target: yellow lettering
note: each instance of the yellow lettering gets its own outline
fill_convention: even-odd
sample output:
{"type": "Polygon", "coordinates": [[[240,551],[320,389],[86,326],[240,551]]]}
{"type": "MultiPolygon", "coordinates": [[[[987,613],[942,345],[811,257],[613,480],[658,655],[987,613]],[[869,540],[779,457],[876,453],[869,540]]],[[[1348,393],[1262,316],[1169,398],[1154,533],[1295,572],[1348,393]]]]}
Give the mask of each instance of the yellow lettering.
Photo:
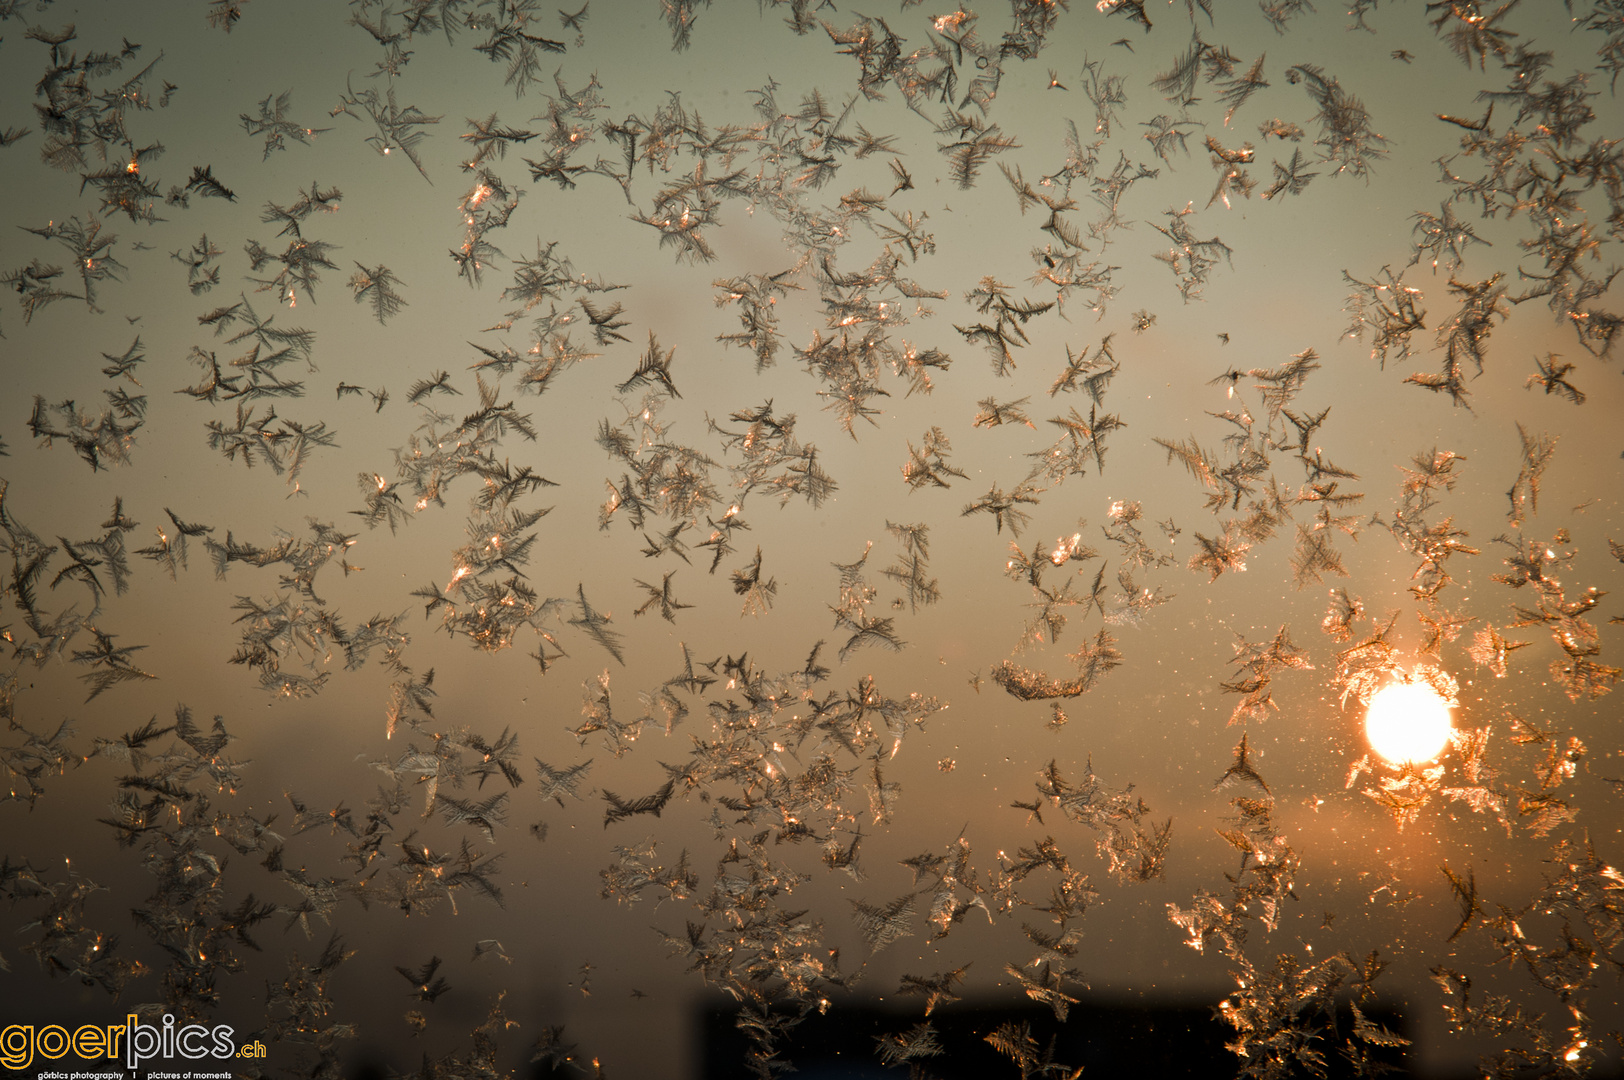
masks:
{"type": "Polygon", "coordinates": [[[91,1059],[101,1057],[107,1048],[107,1040],[102,1030],[94,1025],[84,1025],[75,1031],[73,1038],[74,1051],[80,1058],[91,1059]]]}
{"type": "Polygon", "coordinates": [[[32,1063],[33,1037],[32,1025],[12,1024],[0,1031],[0,1064],[11,1070],[27,1070],[32,1063]]]}
{"type": "Polygon", "coordinates": [[[49,1025],[40,1029],[35,1039],[35,1049],[41,1056],[51,1059],[57,1059],[66,1055],[70,1048],[71,1042],[66,1029],[59,1025],[49,1025]]]}

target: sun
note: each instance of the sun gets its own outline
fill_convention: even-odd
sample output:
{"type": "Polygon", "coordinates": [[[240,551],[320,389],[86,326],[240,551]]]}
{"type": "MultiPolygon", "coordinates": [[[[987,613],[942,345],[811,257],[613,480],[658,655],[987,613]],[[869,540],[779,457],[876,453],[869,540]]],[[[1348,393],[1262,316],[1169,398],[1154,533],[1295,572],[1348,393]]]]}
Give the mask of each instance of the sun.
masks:
{"type": "Polygon", "coordinates": [[[1368,703],[1365,724],[1366,734],[1372,748],[1385,760],[1396,765],[1426,762],[1436,758],[1448,743],[1452,730],[1449,704],[1426,682],[1409,683],[1395,682],[1378,691],[1368,703]]]}

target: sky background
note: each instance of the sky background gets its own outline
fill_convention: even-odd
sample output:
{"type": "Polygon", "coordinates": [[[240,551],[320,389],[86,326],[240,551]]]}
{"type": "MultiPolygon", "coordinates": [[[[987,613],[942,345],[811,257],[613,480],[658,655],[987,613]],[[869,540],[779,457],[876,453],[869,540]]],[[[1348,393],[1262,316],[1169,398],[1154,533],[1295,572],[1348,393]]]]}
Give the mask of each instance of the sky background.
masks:
{"type": "MultiPolygon", "coordinates": [[[[1253,959],[1378,950],[1393,963],[1377,991],[1408,1014],[1417,1070],[1458,1069],[1482,1048],[1447,1033],[1429,968],[1446,964],[1555,1016],[1561,1005],[1500,964],[1482,934],[1446,941],[1461,917],[1441,867],[1472,872],[1484,904],[1520,908],[1542,886],[1554,841],[1591,841],[1603,862],[1617,861],[1623,823],[1616,697],[1570,700],[1548,671],[1560,652],[1542,628],[1505,629],[1531,597],[1498,584],[1523,428],[1557,440],[1521,534],[1573,554],[1557,571],[1570,596],[1619,586],[1621,455],[1618,359],[1586,353],[1561,314],[1532,299],[1495,324],[1466,409],[1405,380],[1440,363],[1435,334],[1455,309],[1448,267],[1412,261],[1414,216],[1452,197],[1439,172],[1464,130],[1435,116],[1482,117],[1478,93],[1506,86],[1499,63],[1465,64],[1434,33],[1421,3],[1382,4],[1362,32],[1333,4],[1274,28],[1254,4],[1215,2],[1213,16],[1152,2],[1150,31],[1082,4],[1061,15],[1035,60],[1009,59],[983,118],[1016,141],[961,189],[938,147],[942,103],[857,98],[842,129],[894,137],[890,149],[840,162],[822,186],[788,184],[787,200],[832,219],[859,188],[920,220],[935,242],[897,270],[944,299],[907,300],[888,337],[950,356],[927,395],[886,369],[872,419],[845,431],[796,351],[830,328],[804,242],[763,199],[725,198],[706,234],[714,259],[684,262],[633,216],[696,161],[634,169],[628,188],[589,172],[568,189],[529,172],[544,135],[485,163],[519,198],[478,285],[457,276],[472,120],[543,131],[549,101],[596,78],[602,100],[574,163],[618,158],[601,124],[651,116],[675,96],[712,129],[761,123],[752,94],[772,81],[785,113],[815,90],[837,115],[857,94],[857,65],[821,26],[797,36],[779,9],[727,2],[697,9],[690,47],[677,51],[657,3],[593,1],[579,35],[542,6],[530,32],[564,43],[522,95],[476,47],[484,32],[418,33],[395,77],[375,73],[384,48],[339,5],[246,3],[228,34],[208,25],[206,4],[17,4],[0,27],[0,128],[32,129],[0,151],[0,272],[73,263],[47,223],[97,223],[122,269],[87,301],[0,305],[0,466],[7,519],[59,548],[35,588],[39,611],[84,617],[58,656],[30,662],[31,628],[10,586],[0,599],[15,687],[10,748],[71,721],[71,760],[42,778],[43,796],[0,804],[2,851],[50,880],[100,883],[82,917],[152,969],[124,989],[121,1005],[161,1002],[165,956],[128,917],[154,887],[142,856],[99,822],[129,765],[95,746],[186,704],[200,721],[223,716],[243,781],[215,807],[276,822],[288,866],[353,885],[344,832],[297,829],[288,792],[320,814],[343,801],[360,822],[390,760],[439,731],[516,732],[522,779],[493,838],[432,813],[412,781],[390,837],[501,852],[502,906],[465,892],[419,916],[345,899],[303,931],[287,876],[216,843],[228,906],[249,894],[281,906],[236,974],[220,976],[218,1011],[247,1031],[267,1022],[266,985],[339,932],[354,955],[332,979],[337,1012],[360,1025],[343,1054],[381,1056],[399,1068],[463,1045],[496,996],[521,1027],[501,1061],[513,1068],[543,1026],[559,1024],[614,1076],[668,1070],[696,1054],[695,1009],[720,1000],[649,927],[680,934],[729,843],[760,832],[681,788],[661,814],[603,824],[604,793],[648,794],[714,730],[701,700],[671,731],[652,721],[621,756],[576,728],[603,672],[621,719],[684,664],[741,656],[766,673],[798,671],[821,639],[829,689],[933,697],[945,707],[881,759],[885,781],[902,785],[888,822],[869,811],[872,760],[809,740],[780,764],[795,773],[826,749],[856,774],[841,843],[860,825],[862,878],[823,866],[823,839],[770,846],[808,878],[782,906],[805,911],[856,982],[833,1001],[892,1003],[901,976],[970,967],[966,999],[1017,1000],[1003,965],[1030,961],[1024,912],[967,919],[937,940],[920,912],[909,936],[871,952],[851,914],[921,888],[899,860],[969,841],[977,872],[1050,835],[1099,889],[1074,963],[1095,995],[1214,1004],[1236,985],[1223,957],[1186,948],[1166,912],[1203,889],[1227,894],[1232,787],[1216,786],[1243,734],[1302,869],[1279,926],[1248,941],[1253,959]],[[573,292],[554,301],[575,344],[599,355],[563,368],[539,396],[504,377],[498,397],[529,417],[535,439],[510,430],[491,451],[554,482],[518,505],[548,508],[522,573],[540,596],[561,599],[543,672],[532,627],[495,653],[447,633],[412,590],[452,582],[480,478],[465,475],[395,529],[367,526],[357,476],[399,480],[399,453],[426,418],[408,390],[443,371],[460,394],[425,399],[457,421],[476,407],[475,348],[527,350],[540,306],[509,321],[515,262],[553,243],[577,275],[625,287],[588,298],[624,304],[624,340],[597,346],[573,292]],[[1512,714],[1588,751],[1556,792],[1576,813],[1547,836],[1438,795],[1404,828],[1346,777],[1365,751],[1359,707],[1334,682],[1339,645],[1319,629],[1331,588],[1346,588],[1377,619],[1398,612],[1390,638],[1407,670],[1423,644],[1411,557],[1382,525],[1400,503],[1401,469],[1437,448],[1466,459],[1438,507],[1482,554],[1455,557],[1443,607],[1472,621],[1436,657],[1461,685],[1456,727],[1492,729],[1486,757],[1507,785],[1531,786],[1545,747],[1512,742],[1512,714]],[[1222,450],[1228,408],[1265,416],[1257,377],[1222,373],[1277,368],[1308,348],[1320,357],[1292,411],[1330,411],[1313,445],[1348,473],[1359,533],[1334,539],[1346,574],[1295,581],[1290,557],[1310,506],[1216,581],[1187,562],[1222,526],[1199,485],[1156,439],[1222,450]],[[176,577],[135,552],[171,526],[164,510],[262,548],[326,522],[355,542],[316,577],[315,593],[346,625],[403,614],[399,666],[290,655],[283,669],[327,680],[312,697],[280,698],[238,663],[240,599],[290,596],[277,568],[236,563],[217,576],[199,537],[176,577]],[[1031,320],[1008,373],[956,328],[984,320],[966,295],[989,276],[1036,304],[1056,298],[1034,275],[1046,209],[1022,209],[999,164],[1035,182],[1064,164],[1069,120],[1106,174],[1121,156],[1159,170],[1122,196],[1122,227],[1087,255],[1113,266],[1115,295],[1091,310],[1086,292],[1031,320]],[[649,558],[624,509],[599,529],[606,488],[625,472],[596,438],[644,407],[641,389],[619,393],[653,334],[673,354],[665,436],[716,461],[716,519],[735,501],[749,527],[710,574],[707,549],[649,558]],[[142,49],[91,84],[111,88],[156,60],[125,126],[160,194],[204,165],[236,198],[153,199],[150,222],[106,207],[82,177],[128,159],[125,145],[65,170],[44,163],[36,87],[51,48],[27,34],[75,25],[75,51],[142,49]],[[309,360],[282,368],[305,395],[246,403],[333,434],[295,478],[210,450],[207,422],[231,423],[237,404],[194,400],[194,347],[240,356],[199,317],[238,301],[316,336],[309,360]],[[1048,394],[1067,359],[1109,336],[1119,366],[1099,408],[1120,418],[1103,461],[1044,489],[1018,536],[967,505],[1020,482],[1083,392],[1048,394]],[[1019,807],[1049,761],[1141,798],[1173,836],[1161,878],[1128,884],[1108,874],[1091,831],[1049,806],[1041,824],[1019,807]],[[839,487],[823,505],[730,488],[731,456],[709,424],[770,401],[839,487]],[[1364,104],[1386,150],[1362,179],[1321,160],[1303,192],[1263,201],[1275,160],[1317,156],[1317,107],[1289,67],[1315,64],[1364,104]],[[1018,651],[1033,589],[1006,574],[1012,538],[1027,552],[1078,533],[1099,557],[1048,569],[1084,595],[1105,563],[1106,612],[1075,606],[1059,638],[1018,651]],[[343,198],[303,223],[332,259],[311,295],[258,291],[244,245],[285,248],[262,208],[289,205],[314,184],[343,198]],[[1369,281],[1387,266],[1425,298],[1413,356],[1380,363],[1348,330],[1346,273],[1369,281]],[[148,397],[125,462],[94,469],[64,441],[30,434],[35,396],[97,415],[117,388],[148,397]],[[1016,700],[990,678],[1003,660],[1070,678],[1066,656],[1106,627],[1122,659],[1052,727],[1048,702],[1016,700]],[[719,339],[740,326],[715,281],[793,269],[774,367],[719,339]],[[685,849],[700,883],[695,899],[621,904],[599,895],[617,849],[648,842],[667,866],[685,849]],[[1184,105],[1153,87],[1194,34],[1269,81],[1225,122],[1218,86],[1202,80],[1184,105]],[[1231,724],[1237,641],[1266,642],[1284,625],[1311,667],[1278,674],[1269,716],[1231,724]],[[115,497],[132,520],[129,590],[100,598],[62,570],[68,543],[102,536],[115,497]],[[840,659],[839,570],[872,546],[865,573],[904,648],[859,647],[840,659]],[[1135,620],[1118,619],[1122,549],[1104,534],[1113,504],[1138,501],[1155,564],[1134,578],[1166,599],[1135,620]],[[375,125],[332,110],[367,89],[438,118],[417,146],[423,168],[367,143],[375,125]],[[913,610],[882,571],[901,554],[887,523],[925,523],[940,601],[913,610]],[[1194,297],[1181,296],[1158,225],[1188,205],[1191,234],[1229,246],[1194,297]],[[100,630],[148,674],[93,697],[74,656],[100,630]],[[1255,147],[1252,197],[1216,202],[1207,138],[1255,147]],[[387,736],[386,707],[402,669],[434,673],[434,716],[387,736]],[[322,133],[270,153],[241,118],[290,90],[289,119],[322,133]],[[381,325],[346,285],[357,266],[391,268],[406,306],[381,325]],[[933,427],[950,441],[948,488],[907,485],[901,468],[933,427]],[[395,970],[439,955],[452,991],[431,1005],[413,1001],[395,970]],[[1572,361],[1583,405],[1525,386],[1539,356],[1572,361]],[[1468,655],[1476,630],[1529,640],[1498,679],[1468,655]],[[770,610],[743,615],[729,575],[750,564],[778,586],[770,610]],[[559,768],[593,760],[576,799],[543,799],[533,758],[559,768]],[[583,593],[623,636],[623,664],[571,622],[583,593]],[[195,293],[178,259],[202,235],[219,248],[217,285],[195,293]],[[1089,62],[1126,93],[1107,137],[1084,90],[1089,62]],[[1156,116],[1187,120],[1187,149],[1160,159],[1145,136],[1156,116]],[[973,425],[987,397],[1024,403],[1032,424],[973,425]],[[633,615],[667,571],[684,611],[633,615]],[[140,337],[139,388],[101,372],[140,337]],[[1300,143],[1259,136],[1271,117],[1302,127],[1300,143]],[[470,955],[493,938],[508,958],[470,955]]],[[[1590,71],[1593,139],[1624,125],[1590,34],[1561,5],[1523,3],[1503,18],[1520,42],[1555,52],[1549,78],[1590,71]]],[[[6,1018],[112,1014],[112,999],[42,969],[25,930],[0,946],[6,1018]]],[[[1454,275],[1464,282],[1540,269],[1527,213],[1489,218],[1452,204],[1479,237],[1454,275]]],[[[854,274],[883,253],[887,237],[847,214],[831,265],[854,274]]],[[[865,6],[917,50],[942,10],[865,6]]],[[[1614,265],[1603,191],[1578,197],[1599,241],[1593,273],[1614,265]]],[[[1588,999],[1597,1030],[1619,1026],[1614,976],[1588,999]]],[[[1590,612],[1607,663],[1617,634],[1611,597],[1590,612]]],[[[1076,226],[1099,218],[1086,174],[1073,184],[1076,226]]],[[[986,6],[978,30],[995,48],[1011,13],[986,6]]],[[[1291,494],[1304,475],[1283,450],[1271,469],[1291,494]]],[[[36,920],[42,900],[13,894],[12,922],[36,920]]],[[[443,794],[482,799],[508,786],[500,778],[443,794]]],[[[815,14],[838,32],[861,17],[829,6],[815,14]]],[[[271,1051],[268,1072],[302,1060],[292,1045],[271,1051]]],[[[767,177],[753,142],[733,166],[767,177]]],[[[712,528],[701,511],[685,539],[695,546],[712,528]]]]}

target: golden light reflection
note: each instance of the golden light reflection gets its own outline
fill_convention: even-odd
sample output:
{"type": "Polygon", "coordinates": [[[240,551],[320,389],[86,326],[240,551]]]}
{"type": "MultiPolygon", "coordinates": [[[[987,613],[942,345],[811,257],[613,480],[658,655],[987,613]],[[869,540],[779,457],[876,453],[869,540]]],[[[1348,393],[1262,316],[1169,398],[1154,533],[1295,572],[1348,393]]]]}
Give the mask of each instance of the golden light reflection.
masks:
{"type": "Polygon", "coordinates": [[[1394,765],[1428,762],[1437,757],[1448,743],[1452,730],[1449,704],[1426,682],[1407,683],[1395,682],[1377,692],[1368,703],[1365,724],[1366,736],[1374,752],[1394,765]]]}

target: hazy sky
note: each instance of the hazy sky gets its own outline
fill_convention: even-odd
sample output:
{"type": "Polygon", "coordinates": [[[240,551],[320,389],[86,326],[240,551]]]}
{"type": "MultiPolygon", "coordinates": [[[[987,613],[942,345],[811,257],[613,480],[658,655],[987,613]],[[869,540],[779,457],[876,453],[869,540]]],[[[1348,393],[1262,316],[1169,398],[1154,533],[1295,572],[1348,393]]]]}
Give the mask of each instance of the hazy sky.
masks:
{"type": "MultiPolygon", "coordinates": [[[[1166,911],[1204,889],[1228,897],[1234,786],[1215,788],[1243,734],[1301,868],[1278,927],[1248,939],[1251,960],[1381,951],[1393,964],[1376,989],[1410,1014],[1416,1068],[1445,1068],[1480,1049],[1447,1034],[1429,969],[1444,964],[1567,1022],[1556,999],[1499,965],[1483,928],[1446,942],[1461,917],[1442,868],[1472,873],[1488,913],[1530,903],[1562,838],[1620,857],[1620,741],[1609,682],[1572,701],[1550,672],[1564,654],[1546,626],[1509,627],[1538,598],[1494,580],[1523,538],[1545,545],[1568,602],[1619,586],[1621,399],[1617,357],[1587,353],[1562,303],[1531,296],[1548,264],[1528,206],[1486,217],[1440,175],[1482,176],[1461,138],[1511,78],[1496,55],[1457,57],[1416,2],[1382,4],[1361,31],[1329,3],[1274,27],[1252,3],[1148,4],[1151,30],[1083,3],[1060,13],[1034,60],[1005,54],[994,97],[965,100],[1013,22],[994,4],[973,24],[924,6],[823,7],[805,35],[750,3],[702,6],[681,51],[657,3],[593,1],[576,32],[548,5],[450,4],[463,29],[406,31],[405,6],[246,3],[227,33],[205,21],[219,5],[19,4],[0,25],[0,129],[30,129],[0,151],[7,220],[0,261],[19,299],[0,307],[4,507],[17,566],[55,544],[26,601],[14,575],[0,594],[15,683],[13,748],[70,720],[76,765],[45,771],[43,796],[0,806],[5,852],[52,882],[97,881],[82,917],[152,969],[126,986],[120,1004],[163,1002],[166,954],[127,913],[150,902],[152,833],[123,848],[100,820],[132,764],[102,745],[185,703],[202,724],[223,716],[242,785],[208,795],[215,811],[267,820],[286,845],[281,872],[211,836],[227,910],[250,894],[281,907],[218,985],[218,1012],[251,1031],[277,1015],[264,988],[339,932],[355,953],[332,979],[335,1013],[360,1026],[344,1050],[414,1064],[407,1011],[427,1015],[424,1049],[459,1048],[500,990],[519,1029],[500,1063],[517,1067],[542,1026],[559,1024],[614,1075],[670,1070],[694,1052],[693,1008],[711,989],[651,931],[727,917],[701,909],[728,846],[773,829],[764,850],[808,879],[774,902],[805,917],[856,981],[833,1001],[893,999],[900,978],[973,965],[961,992],[983,1001],[1019,997],[1004,964],[1032,962],[1031,907],[965,920],[933,939],[925,890],[905,937],[871,953],[852,912],[928,888],[900,860],[969,843],[978,881],[1050,835],[1099,892],[1072,963],[1094,992],[1215,1003],[1236,984],[1222,955],[1188,949],[1166,911]],[[1458,747],[1417,818],[1402,827],[1348,773],[1368,749],[1337,656],[1392,614],[1393,664],[1423,663],[1425,616],[1462,620],[1431,656],[1460,686],[1456,728],[1490,730],[1477,780],[1458,747]],[[775,677],[801,670],[820,639],[827,678],[755,725],[751,779],[679,780],[663,813],[603,824],[609,799],[647,796],[719,735],[729,659],[775,677]],[[1052,805],[1020,810],[1049,761],[1148,804],[1141,829],[1172,819],[1162,877],[1130,884],[1109,873],[1092,830],[1052,805]],[[434,802],[401,754],[510,731],[520,778],[491,837],[434,802]],[[419,915],[354,898],[401,873],[403,838],[499,853],[502,907],[465,889],[419,915]],[[1392,533],[1406,467],[1438,450],[1463,457],[1425,522],[1451,522],[1464,546],[1434,607],[1411,592],[1418,561],[1392,533]],[[486,479],[465,470],[418,510],[410,459],[477,427],[476,362],[514,351],[512,370],[479,373],[533,430],[481,428],[486,479]],[[830,40],[862,21],[953,59],[956,111],[888,74],[861,96],[854,47],[830,40]],[[66,25],[60,59],[141,46],[86,77],[82,116],[110,138],[50,165],[39,80],[66,25]],[[884,697],[941,704],[922,726],[854,748],[792,719],[869,677],[884,697]],[[290,563],[214,565],[199,534],[177,575],[136,552],[178,532],[166,510],[222,546],[349,536],[301,596],[290,563]],[[742,488],[741,411],[796,417],[776,477],[812,459],[838,486],[823,501],[742,488]],[[1386,269],[1420,295],[1409,357],[1349,335],[1349,275],[1371,283],[1386,269]],[[1486,315],[1482,370],[1464,360],[1465,406],[1406,377],[1443,371],[1461,286],[1502,275],[1506,301],[1486,315]],[[698,501],[600,515],[634,470],[599,435],[626,430],[636,463],[686,458],[712,487],[698,501]],[[379,648],[350,671],[330,638],[277,635],[252,665],[253,604],[345,631],[399,615],[396,665],[379,648]],[[535,537],[510,566],[468,570],[495,526],[476,501],[499,466],[547,478],[507,509],[548,512],[502,541],[535,537]],[[721,804],[804,775],[824,759],[853,776],[797,841],[782,805],[766,819],[721,804]],[[602,870],[647,840],[666,869],[685,848],[698,882],[690,899],[604,900],[602,870]],[[1121,657],[1088,692],[1058,702],[1017,700],[992,678],[1001,662],[1076,679],[1075,651],[1107,631],[1121,657]],[[442,620],[482,615],[469,586],[518,576],[545,609],[493,652],[442,620]],[[394,762],[406,795],[373,864],[340,861],[356,835],[296,820],[289,792],[321,817],[342,801],[359,829],[387,773],[394,762]],[[1224,410],[1248,410],[1262,458],[1242,498],[1218,504],[1166,447],[1195,443],[1224,465],[1242,454],[1224,410]],[[1286,627],[1303,663],[1273,672],[1273,706],[1233,723],[1236,651],[1286,627]],[[1276,482],[1292,514],[1216,579],[1189,561],[1276,482]],[[1041,585],[1077,597],[1061,629],[1019,646],[1038,608],[1010,548],[1049,557],[1075,533],[1096,556],[1047,567],[1041,585]],[[774,362],[758,367],[725,281],[781,274],[774,362]],[[273,329],[313,332],[309,355],[250,376],[246,319],[203,321],[241,302],[273,329]],[[538,53],[535,82],[515,94],[507,61],[478,51],[517,10],[563,51],[538,53]],[[123,463],[74,453],[117,391],[146,398],[123,463]],[[500,226],[467,163],[490,116],[532,137],[483,162],[514,204],[500,226]],[[1074,410],[1104,441],[1070,476],[1030,475],[1074,410]],[[106,551],[80,575],[62,571],[105,535],[115,497],[127,515],[128,591],[113,590],[106,551]],[[657,692],[683,670],[684,648],[719,677],[668,731],[657,692]],[[902,544],[887,524],[927,525],[932,604],[905,600],[902,544]],[[1308,349],[1320,363],[1283,404],[1298,420],[1330,410],[1303,447],[1263,377],[1308,349]],[[620,746],[577,729],[605,671],[616,721],[653,717],[620,746]],[[1098,403],[1056,378],[1105,339],[1116,368],[1098,403]],[[1507,519],[1526,454],[1520,431],[1555,443],[1519,524],[1507,519]],[[870,331],[878,345],[840,377],[816,366],[814,343],[870,331]],[[387,735],[390,694],[433,669],[433,704],[387,735]],[[638,424],[656,382],[622,391],[655,337],[675,388],[638,424]],[[1456,265],[1414,245],[1444,211],[1471,234],[1456,265]],[[381,324],[352,276],[384,266],[405,306],[381,324]],[[98,631],[139,671],[89,699],[98,631]],[[301,931],[291,868],[345,896],[301,931]],[[536,762],[593,764],[563,806],[539,791],[536,762]],[[435,956],[453,991],[425,1005],[394,970],[435,956]],[[677,101],[697,123],[662,162],[646,134],[677,101]],[[515,275],[550,246],[558,281],[528,310],[515,275]],[[1349,643],[1321,631],[1330,589],[1363,602],[1349,643]],[[967,510],[994,489],[1031,495],[1025,524],[967,510]],[[1488,629],[1522,642],[1499,677],[1468,651],[1488,629]],[[271,286],[280,257],[326,259],[311,289],[271,286]],[[117,240],[93,253],[91,304],[65,225],[117,240]],[[397,526],[363,519],[372,476],[402,498],[397,526]],[[957,183],[950,145],[979,138],[991,148],[969,187],[957,183]],[[927,393],[883,357],[944,353],[927,393]],[[163,198],[202,166],[236,197],[163,198]],[[288,92],[281,149],[244,128],[288,92]],[[472,223],[486,222],[480,282],[457,274],[472,223]],[[1293,572],[1305,549],[1327,535],[1342,571],[1293,572]],[[221,451],[241,423],[260,424],[251,468],[221,451]],[[590,636],[581,596],[621,635],[621,660],[590,636]],[[708,259],[660,237],[699,213],[708,259]],[[1584,393],[1583,404],[1528,383],[1542,362],[1584,393]],[[1067,251],[1108,285],[1057,290],[1067,251]],[[833,404],[856,385],[874,411],[844,430],[833,404]],[[732,505],[743,522],[713,568],[707,540],[732,505]],[[1474,787],[1506,797],[1505,821],[1445,792],[1474,787]],[[1112,507],[1141,504],[1139,567],[1112,507]],[[1245,171],[1225,203],[1210,138],[1245,171]],[[1262,199],[1296,151],[1311,182],[1262,199]],[[906,465],[931,444],[940,483],[908,484],[906,465]],[[262,689],[265,672],[321,683],[303,698],[262,689]],[[1520,797],[1573,811],[1545,836],[1520,797]],[[1344,109],[1369,123],[1326,127],[1314,86],[1344,109]],[[1540,768],[1573,737],[1586,751],[1570,774],[1540,768]],[[868,548],[866,609],[840,582],[868,548]],[[860,878],[823,862],[860,834],[860,878]],[[1109,210],[1099,196],[1119,162],[1136,179],[1109,210]],[[976,308],[988,278],[1006,286],[1010,315],[976,308]],[[684,609],[633,614],[665,580],[684,609]],[[686,520],[687,557],[645,549],[686,520]],[[998,328],[1013,345],[1003,372],[976,325],[998,328]],[[155,198],[108,180],[143,147],[135,172],[155,198]],[[204,399],[202,351],[220,363],[226,388],[204,399]],[[989,397],[1031,420],[977,424],[989,397]],[[890,618],[898,652],[853,636],[890,618]],[[526,385],[563,343],[585,355],[526,385]],[[1379,151],[1339,174],[1346,136],[1379,151]],[[639,159],[627,170],[612,128],[638,133],[639,159]],[[424,124],[386,133],[367,103],[424,124]],[[1089,89],[1122,95],[1106,131],[1089,89]],[[1051,201],[1024,207],[1001,167],[1051,201]],[[771,595],[746,596],[756,548],[771,595]],[[1264,83],[1227,113],[1257,57],[1264,83]],[[289,455],[301,429],[313,444],[295,477],[289,455]],[[456,393],[410,391],[444,372],[456,393]],[[1194,57],[1190,84],[1161,78],[1194,57]],[[187,272],[194,244],[218,256],[187,272]],[[1321,504],[1345,527],[1315,528],[1321,504]]],[[[1513,99],[1496,101],[1484,136],[1530,135],[1518,163],[1547,169],[1624,123],[1580,1],[1510,9],[1499,45],[1554,51],[1542,85],[1588,72],[1595,118],[1564,145],[1513,99]]],[[[76,1016],[113,1007],[24,954],[36,928],[0,947],[7,1015],[76,1016]]],[[[1606,311],[1618,216],[1604,188],[1571,178],[1572,204],[1544,233],[1589,223],[1576,264],[1606,311]]],[[[1610,597],[1586,614],[1606,665],[1617,637],[1610,597]]],[[[438,791],[471,804],[510,788],[500,774],[438,791]]],[[[1605,1030],[1616,986],[1604,978],[1586,1008],[1605,1030]]],[[[1050,881],[1035,873],[1016,892],[1042,905],[1050,881]]],[[[44,901],[21,896],[9,911],[26,925],[44,901]]],[[[271,1071],[300,1061],[292,1044],[271,1050],[271,1071]]],[[[1547,945],[1561,924],[1528,923],[1547,945]]]]}

